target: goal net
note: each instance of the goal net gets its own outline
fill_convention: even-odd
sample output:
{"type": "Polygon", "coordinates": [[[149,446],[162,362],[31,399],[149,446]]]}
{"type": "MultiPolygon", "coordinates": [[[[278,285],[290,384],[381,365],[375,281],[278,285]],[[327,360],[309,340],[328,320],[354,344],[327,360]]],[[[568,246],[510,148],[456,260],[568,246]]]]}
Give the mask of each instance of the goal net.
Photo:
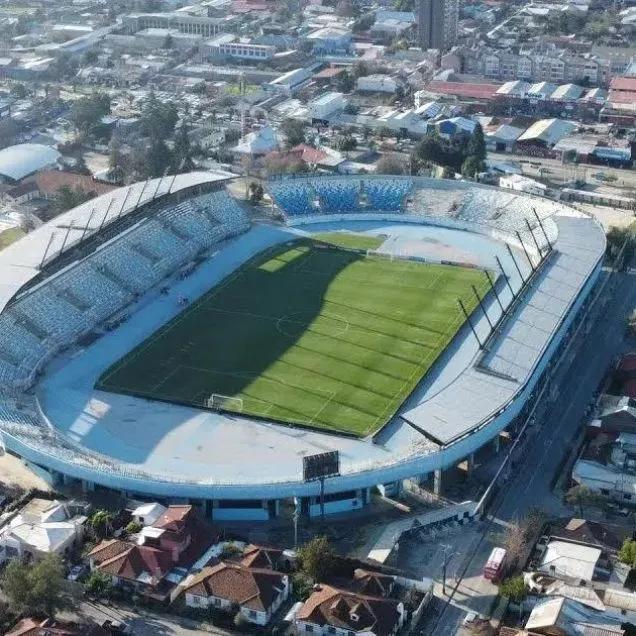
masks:
{"type": "Polygon", "coordinates": [[[394,253],[380,252],[374,249],[366,249],[366,257],[373,257],[380,258],[391,261],[395,261],[395,257],[394,253]]]}
{"type": "Polygon", "coordinates": [[[243,412],[243,398],[213,393],[205,401],[205,406],[210,409],[215,410],[226,410],[238,412],[243,412]]]}

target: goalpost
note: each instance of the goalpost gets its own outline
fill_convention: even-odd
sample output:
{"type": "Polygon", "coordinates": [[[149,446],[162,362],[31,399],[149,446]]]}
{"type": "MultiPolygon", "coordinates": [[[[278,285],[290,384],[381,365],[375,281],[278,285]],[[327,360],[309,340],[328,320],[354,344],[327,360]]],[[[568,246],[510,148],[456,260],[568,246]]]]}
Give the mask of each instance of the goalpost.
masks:
{"type": "Polygon", "coordinates": [[[371,257],[382,258],[391,261],[395,261],[395,255],[392,253],[380,252],[374,249],[366,249],[366,257],[371,257]]]}
{"type": "Polygon", "coordinates": [[[237,412],[243,412],[243,398],[214,393],[205,399],[205,407],[209,409],[218,411],[225,410],[237,412]]]}

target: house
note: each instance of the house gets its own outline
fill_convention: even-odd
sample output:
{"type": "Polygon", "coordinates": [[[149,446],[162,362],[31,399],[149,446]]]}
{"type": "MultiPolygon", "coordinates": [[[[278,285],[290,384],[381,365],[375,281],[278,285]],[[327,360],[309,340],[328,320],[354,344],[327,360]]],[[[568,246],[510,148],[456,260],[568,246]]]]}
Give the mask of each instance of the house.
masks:
{"type": "Polygon", "coordinates": [[[147,525],[138,533],[136,542],[115,539],[102,541],[87,555],[91,570],[98,570],[110,577],[113,584],[134,590],[138,593],[155,600],[166,601],[179,583],[187,576],[189,568],[216,542],[216,536],[210,525],[198,515],[197,511],[190,505],[180,505],[170,506],[162,511],[163,506],[158,507],[153,505],[147,509],[143,506],[135,510],[140,518],[146,514],[155,519],[151,525],[147,525]]]}
{"type": "Polygon", "coordinates": [[[590,582],[594,580],[605,579],[609,578],[609,571],[607,563],[607,558],[602,549],[597,546],[558,538],[550,538],[545,545],[541,546],[542,554],[537,570],[549,575],[575,583],[580,582],[590,582]]]}
{"type": "Polygon", "coordinates": [[[406,614],[403,603],[392,599],[377,597],[339,589],[328,585],[316,585],[313,592],[298,611],[294,623],[299,633],[309,633],[319,635],[351,636],[353,634],[373,634],[377,636],[392,636],[405,624],[406,614]]]}
{"type": "Polygon", "coordinates": [[[279,142],[277,134],[269,125],[256,131],[250,133],[241,138],[236,146],[232,148],[233,152],[241,155],[256,156],[260,156],[265,155],[279,148],[279,142]]]}
{"type": "Polygon", "coordinates": [[[40,194],[36,184],[31,182],[23,182],[10,188],[4,193],[4,197],[9,203],[18,204],[25,203],[35,198],[40,194]]]}
{"type": "Polygon", "coordinates": [[[623,613],[619,610],[607,607],[603,612],[588,607],[571,599],[557,597],[539,601],[534,607],[526,623],[525,628],[528,632],[553,636],[577,636],[581,634],[610,636],[609,635],[623,635],[622,624],[630,622],[632,612],[623,613]]]}
{"type": "Polygon", "coordinates": [[[95,624],[81,624],[67,623],[50,619],[38,619],[27,617],[20,620],[12,629],[5,633],[5,636],[109,636],[113,631],[95,624]]]}
{"type": "Polygon", "coordinates": [[[87,517],[84,514],[84,507],[75,502],[63,502],[36,498],[28,502],[13,519],[0,530],[0,562],[16,557],[36,560],[47,554],[53,553],[63,556],[67,555],[77,546],[81,544],[87,517]]]}
{"type": "Polygon", "coordinates": [[[166,507],[156,502],[151,503],[147,503],[139,506],[132,511],[132,519],[143,526],[152,525],[167,511],[166,507]]]}
{"type": "Polygon", "coordinates": [[[249,622],[263,626],[267,625],[275,612],[290,595],[290,581],[287,575],[270,569],[249,567],[239,563],[222,562],[210,567],[206,567],[183,584],[186,605],[193,608],[206,609],[212,608],[229,612],[236,608],[242,617],[249,622]]]}
{"type": "Polygon", "coordinates": [[[499,179],[499,186],[503,188],[534,195],[543,196],[547,193],[547,186],[544,184],[528,177],[517,174],[511,174],[509,175],[501,176],[499,179]]]}

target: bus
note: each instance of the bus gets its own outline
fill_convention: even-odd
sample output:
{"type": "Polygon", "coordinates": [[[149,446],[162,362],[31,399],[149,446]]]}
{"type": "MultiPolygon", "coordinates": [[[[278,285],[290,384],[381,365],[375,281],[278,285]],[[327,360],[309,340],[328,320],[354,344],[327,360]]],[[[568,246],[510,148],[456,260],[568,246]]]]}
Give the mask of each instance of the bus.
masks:
{"type": "Polygon", "coordinates": [[[503,571],[505,559],[507,554],[505,549],[500,547],[494,547],[483,569],[483,575],[485,579],[495,582],[499,580],[503,571]]]}

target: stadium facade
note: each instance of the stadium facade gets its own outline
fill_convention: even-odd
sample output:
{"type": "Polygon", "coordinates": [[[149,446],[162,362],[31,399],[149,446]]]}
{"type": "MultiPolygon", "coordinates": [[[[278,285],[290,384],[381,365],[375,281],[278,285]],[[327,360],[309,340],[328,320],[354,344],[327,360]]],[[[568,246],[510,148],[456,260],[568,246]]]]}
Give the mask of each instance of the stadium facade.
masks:
{"type": "Polygon", "coordinates": [[[271,181],[267,189],[285,224],[250,223],[244,210],[225,190],[230,174],[197,172],[137,184],[105,194],[49,222],[0,253],[0,435],[3,449],[23,458],[35,470],[53,483],[80,482],[87,489],[108,488],[135,496],[200,503],[214,519],[265,520],[279,513],[281,502],[294,498],[305,514],[320,514],[319,483],[303,479],[302,458],[333,449],[340,453],[340,475],[325,480],[323,505],[329,514],[364,507],[374,486],[391,493],[406,479],[421,480],[468,457],[518,420],[544,383],[601,274],[605,245],[604,230],[592,219],[560,203],[469,183],[404,177],[314,177],[271,181]],[[361,440],[228,414],[99,391],[94,387],[102,372],[183,310],[183,303],[198,297],[265,248],[291,241],[316,229],[363,231],[388,238],[378,251],[388,256],[476,266],[498,272],[500,280],[392,420],[375,435],[361,440]]]}

